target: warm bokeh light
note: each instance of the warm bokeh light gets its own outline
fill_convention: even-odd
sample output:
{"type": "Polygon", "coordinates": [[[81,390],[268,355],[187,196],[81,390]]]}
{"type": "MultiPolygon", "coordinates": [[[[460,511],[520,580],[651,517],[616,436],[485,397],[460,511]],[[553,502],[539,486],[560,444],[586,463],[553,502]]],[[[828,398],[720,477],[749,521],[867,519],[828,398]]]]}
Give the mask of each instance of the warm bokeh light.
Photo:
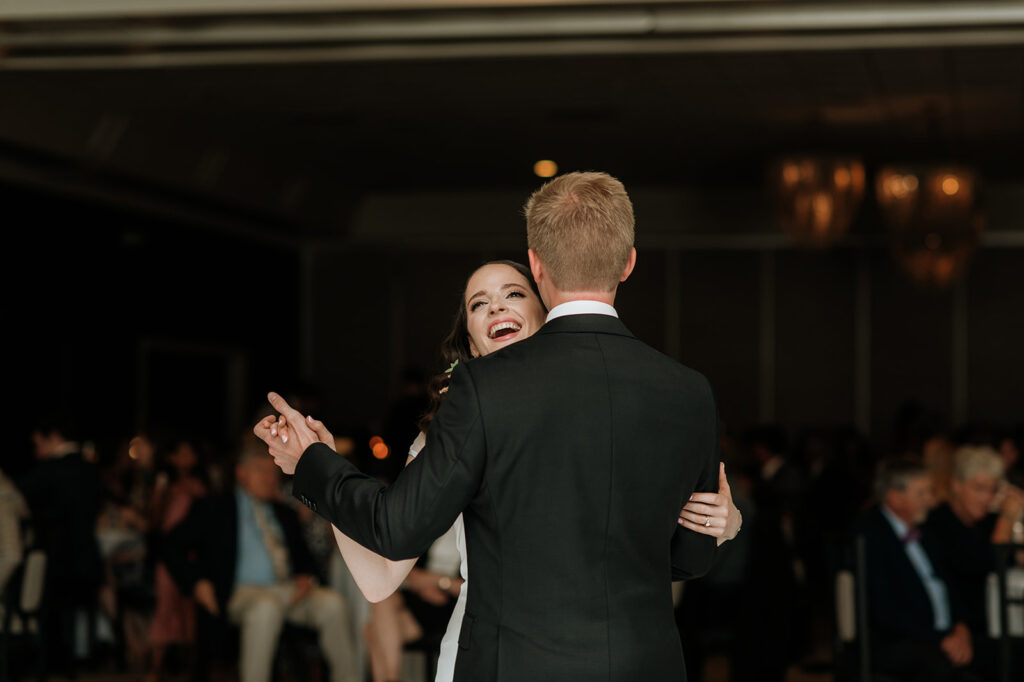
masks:
{"type": "Polygon", "coordinates": [[[833,200],[831,195],[825,192],[818,192],[814,197],[812,201],[812,209],[813,217],[812,228],[815,233],[824,236],[831,228],[833,213],[833,200]]]}
{"type": "Polygon", "coordinates": [[[783,182],[789,187],[795,186],[800,181],[800,170],[796,163],[790,162],[783,163],[782,172],[783,182]]]}
{"type": "Polygon", "coordinates": [[[379,460],[382,460],[387,458],[389,454],[389,448],[383,441],[379,441],[374,445],[372,447],[372,453],[375,458],[379,460]]]}
{"type": "Polygon", "coordinates": [[[879,170],[877,178],[877,196],[882,216],[890,228],[894,253],[901,264],[916,282],[923,286],[946,288],[965,274],[984,227],[984,213],[978,198],[978,177],[975,171],[967,167],[950,165],[942,166],[915,165],[903,167],[887,167],[879,170]]]}
{"type": "Polygon", "coordinates": [[[886,177],[884,181],[884,190],[891,196],[897,199],[902,199],[906,197],[917,190],[918,181],[915,175],[899,175],[897,174],[886,177]]]}
{"type": "Polygon", "coordinates": [[[941,186],[944,193],[949,196],[955,196],[958,192],[960,188],[960,183],[956,176],[952,175],[948,175],[943,178],[941,186]]]}
{"type": "Polygon", "coordinates": [[[780,161],[769,168],[769,183],[775,202],[776,216],[781,228],[798,243],[806,246],[825,248],[839,240],[851,226],[863,197],[866,176],[862,162],[852,158],[791,157],[780,161]]]}
{"type": "Polygon", "coordinates": [[[372,449],[376,447],[379,444],[384,442],[380,436],[373,436],[369,441],[369,447],[372,449]]]}
{"type": "Polygon", "coordinates": [[[558,171],[558,166],[553,160],[540,160],[534,164],[534,172],[538,177],[545,178],[550,178],[556,175],[558,171]]]}
{"type": "Polygon", "coordinates": [[[356,445],[352,438],[348,437],[337,437],[335,440],[335,445],[336,451],[339,455],[346,456],[350,455],[354,452],[356,445]]]}

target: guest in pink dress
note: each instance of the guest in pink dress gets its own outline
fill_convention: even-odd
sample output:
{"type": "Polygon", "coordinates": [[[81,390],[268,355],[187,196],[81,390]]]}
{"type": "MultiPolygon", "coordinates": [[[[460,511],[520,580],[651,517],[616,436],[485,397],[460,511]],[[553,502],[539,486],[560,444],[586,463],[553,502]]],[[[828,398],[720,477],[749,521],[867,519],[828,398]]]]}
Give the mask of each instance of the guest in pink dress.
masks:
{"type": "MultiPolygon", "coordinates": [[[[157,563],[155,569],[155,585],[156,605],[149,636],[152,649],[152,668],[147,680],[154,681],[159,679],[166,650],[169,645],[185,645],[191,658],[195,637],[195,617],[194,602],[191,596],[183,596],[162,561],[157,563]]],[[[169,473],[161,473],[156,482],[154,494],[154,506],[155,524],[160,534],[164,535],[177,525],[187,514],[194,499],[207,495],[206,487],[197,473],[198,456],[191,443],[183,439],[172,443],[164,455],[164,462],[169,473]]]]}

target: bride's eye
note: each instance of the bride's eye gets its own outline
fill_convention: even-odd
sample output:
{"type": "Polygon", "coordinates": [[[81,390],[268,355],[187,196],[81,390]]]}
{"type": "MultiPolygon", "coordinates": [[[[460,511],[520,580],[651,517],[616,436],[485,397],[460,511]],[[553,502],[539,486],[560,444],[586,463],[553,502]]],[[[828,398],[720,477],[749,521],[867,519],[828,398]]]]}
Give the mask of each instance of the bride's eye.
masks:
{"type": "Polygon", "coordinates": [[[474,312],[481,306],[485,304],[485,301],[481,300],[477,300],[470,304],[470,312],[474,312]]]}
{"type": "Polygon", "coordinates": [[[507,295],[510,297],[514,297],[525,298],[526,296],[524,292],[520,291],[512,291],[507,295]]]}

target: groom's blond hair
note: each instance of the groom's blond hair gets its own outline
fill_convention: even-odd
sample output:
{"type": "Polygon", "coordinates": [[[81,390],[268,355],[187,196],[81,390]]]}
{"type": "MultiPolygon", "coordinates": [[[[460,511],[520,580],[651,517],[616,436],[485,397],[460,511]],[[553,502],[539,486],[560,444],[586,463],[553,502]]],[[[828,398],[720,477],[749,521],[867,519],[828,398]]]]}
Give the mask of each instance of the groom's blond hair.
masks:
{"type": "Polygon", "coordinates": [[[553,179],[534,192],[525,205],[528,245],[543,264],[553,285],[561,291],[614,291],[628,263],[634,240],[634,216],[631,202],[621,182],[608,174],[597,172],[573,172],[553,179]]]}

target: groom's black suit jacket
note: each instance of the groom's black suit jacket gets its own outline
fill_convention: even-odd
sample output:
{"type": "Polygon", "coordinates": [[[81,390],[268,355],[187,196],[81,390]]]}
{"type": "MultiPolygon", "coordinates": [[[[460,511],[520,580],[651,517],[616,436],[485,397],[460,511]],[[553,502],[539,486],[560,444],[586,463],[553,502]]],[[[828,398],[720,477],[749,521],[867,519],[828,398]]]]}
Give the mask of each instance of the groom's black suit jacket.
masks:
{"type": "Polygon", "coordinates": [[[309,447],[296,467],[294,494],[363,545],[394,560],[418,556],[464,512],[470,582],[455,671],[455,682],[514,681],[684,681],[686,677],[671,601],[670,581],[701,575],[711,566],[716,540],[679,528],[676,517],[692,492],[717,490],[716,411],[706,378],[655,351],[633,337],[617,318],[598,314],[556,317],[531,338],[455,368],[447,398],[430,428],[424,450],[387,489],[321,444],[309,447]]]}

